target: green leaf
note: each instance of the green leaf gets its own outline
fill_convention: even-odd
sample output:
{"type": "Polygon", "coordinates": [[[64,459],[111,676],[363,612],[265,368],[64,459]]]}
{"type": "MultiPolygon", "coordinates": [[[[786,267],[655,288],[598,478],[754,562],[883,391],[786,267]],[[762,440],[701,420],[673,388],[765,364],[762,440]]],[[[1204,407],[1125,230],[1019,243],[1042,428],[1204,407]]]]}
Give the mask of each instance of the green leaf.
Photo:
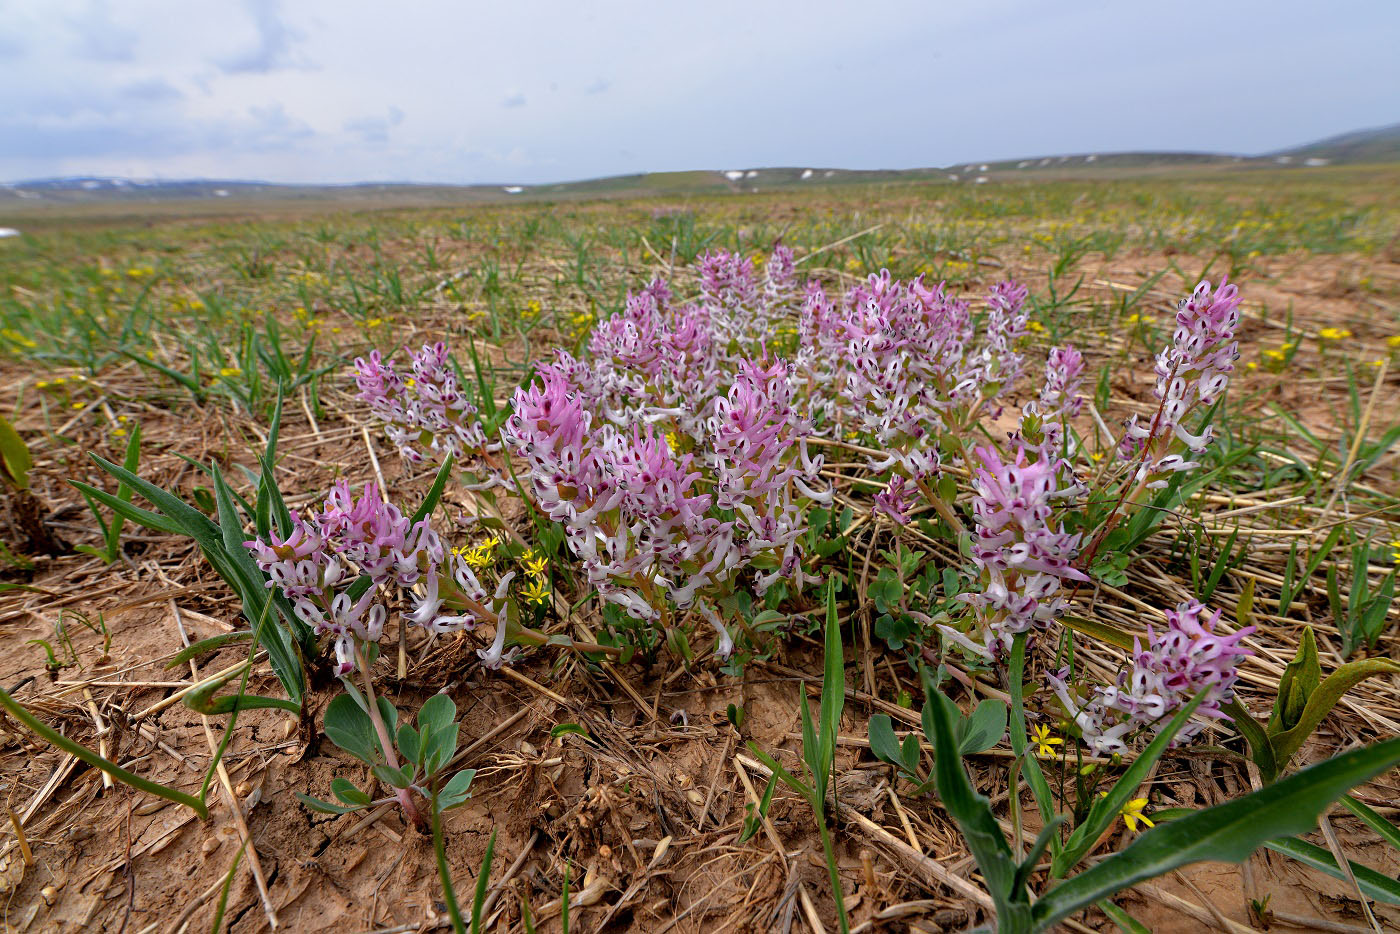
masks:
{"type": "Polygon", "coordinates": [[[955,820],[984,877],[989,892],[995,903],[999,924],[1004,931],[1025,930],[1030,908],[1024,887],[1016,889],[1017,865],[990,807],[988,799],[976,791],[967,776],[958,753],[954,732],[959,713],[954,703],[932,687],[931,681],[925,679],[926,698],[925,711],[932,709],[930,719],[935,750],[934,769],[939,796],[945,809],[955,820]]]}
{"type": "Polygon", "coordinates": [[[1298,651],[1286,667],[1279,684],[1277,697],[1266,729],[1269,736],[1273,736],[1297,725],[1303,714],[1307,700],[1317,688],[1322,678],[1314,634],[1311,626],[1305,626],[1298,651]]]}
{"type": "MultiPolygon", "coordinates": [[[[1037,758],[1027,753],[1028,735],[1024,712],[1023,685],[1025,657],[1026,634],[1019,634],[1014,637],[1009,666],[1008,678],[1011,701],[1011,727],[1009,733],[1013,753],[1020,759],[1044,826],[1050,823],[1055,813],[1055,801],[1037,758]]],[[[1058,857],[1061,848],[1057,837],[1051,840],[1052,852],[1058,857]]]]}
{"type": "Polygon", "coordinates": [[[372,773],[382,782],[396,789],[408,788],[412,783],[414,769],[411,763],[396,768],[392,768],[385,764],[381,763],[370,766],[372,773]]]}
{"type": "Polygon", "coordinates": [[[192,643],[173,657],[163,667],[168,669],[183,665],[192,659],[217,650],[228,644],[252,639],[253,634],[250,630],[221,634],[192,643]]]}
{"type": "Polygon", "coordinates": [[[992,698],[982,700],[969,717],[959,723],[957,731],[959,751],[963,755],[984,752],[994,747],[1007,732],[1008,708],[1002,701],[992,698]]]}
{"type": "Polygon", "coordinates": [[[779,778],[775,771],[771,776],[757,808],[751,802],[745,805],[746,815],[741,833],[736,843],[741,844],[752,838],[761,826],[763,818],[767,816],[779,778]]]}
{"type": "MultiPolygon", "coordinates": [[[[1264,846],[1294,859],[1337,879],[1349,882],[1345,872],[1339,868],[1336,858],[1329,850],[1296,837],[1287,837],[1265,842],[1264,846]]],[[[1364,896],[1387,904],[1400,904],[1400,881],[1354,861],[1348,860],[1358,888],[1364,896]]]]}
{"type": "Polygon", "coordinates": [[[1400,664],[1390,660],[1377,658],[1350,662],[1340,667],[1318,685],[1309,697],[1297,724],[1290,729],[1270,737],[1276,759],[1281,771],[1287,763],[1345,693],[1359,682],[1370,676],[1400,672],[1400,664]]]}
{"type": "Polygon", "coordinates": [[[488,842],[476,883],[471,914],[471,934],[481,934],[482,926],[482,916],[488,887],[490,870],[493,859],[496,836],[496,831],[494,828],[488,842]]]}
{"type": "Polygon", "coordinates": [[[450,476],[451,469],[453,465],[453,457],[449,453],[437,473],[433,483],[422,502],[411,518],[411,524],[416,524],[431,514],[440,500],[450,476]]]}
{"type": "Polygon", "coordinates": [[[296,792],[295,797],[305,805],[319,812],[333,814],[341,814],[350,813],[362,809],[357,806],[345,806],[334,804],[301,792],[296,792]]]}
{"type": "Polygon", "coordinates": [[[888,715],[876,714],[870,717],[868,724],[868,736],[872,753],[878,759],[899,768],[903,768],[903,756],[900,744],[894,732],[892,720],[888,715]]]}
{"type": "Polygon", "coordinates": [[[456,715],[456,708],[454,702],[447,695],[438,693],[427,699],[419,710],[417,721],[420,729],[425,737],[430,733],[445,729],[454,723],[456,715]]]}
{"type": "Polygon", "coordinates": [[[1272,744],[1262,725],[1246,711],[1238,699],[1233,699],[1221,708],[1230,718],[1234,726],[1247,741],[1252,759],[1259,768],[1263,782],[1271,782],[1277,777],[1279,769],[1275,759],[1272,744]]]}
{"type": "Polygon", "coordinates": [[[1394,739],[1343,754],[1305,769],[1250,794],[1156,827],[1145,833],[1125,849],[1045,893],[1032,910],[1036,930],[1045,930],[1075,911],[1144,880],[1197,861],[1240,862],[1263,843],[1313,830],[1319,813],[1348,790],[1400,764],[1400,739],[1394,739]]]}
{"type": "Polygon", "coordinates": [[[833,771],[839,724],[845,701],[845,685],[844,656],[839,623],[836,610],[834,581],[828,585],[825,633],[824,672],[819,715],[819,765],[821,775],[817,783],[821,793],[819,797],[824,801],[827,782],[833,771]]]}
{"type": "Polygon", "coordinates": [[[1400,828],[1377,813],[1368,806],[1350,795],[1346,795],[1340,800],[1344,807],[1382,837],[1393,847],[1400,851],[1400,828]]]}
{"type": "Polygon", "coordinates": [[[468,799],[471,784],[476,774],[476,769],[465,769],[456,773],[445,784],[439,793],[438,799],[440,810],[446,810],[459,806],[468,799]]]}
{"type": "Polygon", "coordinates": [[[1092,637],[1105,643],[1127,651],[1134,651],[1135,639],[1125,631],[1107,624],[1067,614],[1060,619],[1064,624],[1075,631],[1092,637]]]}
{"type": "Polygon", "coordinates": [[[331,789],[336,798],[345,804],[354,807],[365,807],[370,805],[372,801],[369,795],[358,788],[346,778],[336,778],[332,780],[331,789]]]}
{"type": "Polygon", "coordinates": [[[1098,902],[1097,905],[1121,931],[1127,934],[1152,934],[1151,930],[1133,918],[1124,910],[1112,902],[1105,899],[1098,902]]]}
{"type": "Polygon", "coordinates": [[[341,694],[333,698],[326,710],[323,723],[324,733],[334,744],[367,764],[374,764],[382,758],[372,721],[366,712],[347,694],[341,694]]]}
{"type": "MultiPolygon", "coordinates": [[[[577,723],[569,722],[558,724],[551,729],[550,734],[551,738],[557,738],[566,735],[579,735],[590,739],[590,735],[586,728],[577,723]]],[[[731,703],[730,708],[734,707],[731,703]]]]}
{"type": "Polygon", "coordinates": [[[1051,872],[1054,877],[1063,878],[1093,847],[1102,835],[1118,817],[1124,805],[1133,797],[1169,744],[1204,698],[1207,692],[1201,691],[1177,713],[1127,769],[1106,795],[1095,799],[1088,814],[1066,841],[1062,852],[1053,859],[1051,872]]]}
{"type": "Polygon", "coordinates": [[[422,747],[420,733],[410,725],[404,724],[399,727],[396,739],[397,746],[404,759],[417,765],[422,765],[422,747]]]}

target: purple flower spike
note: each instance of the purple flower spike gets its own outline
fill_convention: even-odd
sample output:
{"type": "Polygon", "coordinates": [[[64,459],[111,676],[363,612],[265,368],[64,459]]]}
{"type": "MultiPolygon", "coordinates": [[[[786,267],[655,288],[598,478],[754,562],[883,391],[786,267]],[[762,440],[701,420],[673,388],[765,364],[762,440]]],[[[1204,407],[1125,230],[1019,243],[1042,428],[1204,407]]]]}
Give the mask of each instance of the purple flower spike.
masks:
{"type": "Polygon", "coordinates": [[[1004,463],[995,449],[983,446],[974,452],[982,464],[973,470],[975,535],[972,546],[972,560],[983,572],[984,590],[976,594],[963,594],[960,598],[976,607],[979,623],[978,638],[967,637],[946,626],[942,629],[958,642],[991,659],[1010,647],[1015,635],[1046,626],[1063,611],[1064,600],[1056,595],[1063,580],[1085,581],[1089,578],[1070,564],[1080,546],[1080,535],[1064,533],[1053,517],[1057,502],[1078,492],[1076,487],[1062,487],[1056,463],[1036,452],[1036,460],[1029,461],[1024,447],[1013,463],[1004,463]]]}
{"type": "MultiPolygon", "coordinates": [[[[1126,737],[1141,728],[1160,732],[1169,718],[1199,694],[1205,694],[1194,715],[1215,720],[1224,716],[1221,707],[1233,699],[1240,661],[1253,653],[1240,644],[1255,629],[1250,625],[1226,636],[1215,632],[1222,611],[1211,614],[1194,598],[1166,614],[1167,628],[1159,633],[1149,626],[1147,646],[1135,645],[1131,667],[1120,673],[1116,686],[1095,688],[1082,704],[1071,694],[1063,673],[1050,679],[1053,687],[1092,751],[1102,755],[1126,750],[1126,737]]],[[[1195,736],[1204,724],[1190,721],[1173,739],[1173,744],[1180,745],[1195,736]]]]}

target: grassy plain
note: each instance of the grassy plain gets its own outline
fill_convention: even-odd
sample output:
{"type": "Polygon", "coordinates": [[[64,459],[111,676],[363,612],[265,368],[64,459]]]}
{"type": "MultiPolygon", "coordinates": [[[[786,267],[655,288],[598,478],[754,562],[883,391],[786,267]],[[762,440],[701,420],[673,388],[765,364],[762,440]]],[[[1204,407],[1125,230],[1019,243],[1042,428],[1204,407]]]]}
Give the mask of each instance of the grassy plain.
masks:
{"type": "MultiPolygon", "coordinates": [[[[0,244],[0,409],[29,446],[40,529],[8,498],[0,617],[0,683],[59,731],[167,784],[197,785],[226,722],[165,701],[194,679],[240,661],[239,645],[165,671],[181,644],[233,630],[239,604],[187,539],[127,527],[109,563],[99,522],[69,478],[116,490],[87,453],[121,462],[139,425],[139,474],[198,503],[211,483],[199,465],[217,461],[244,494],[281,381],[288,386],[277,475],[294,506],[341,477],[421,491],[433,469],[405,469],[356,401],[347,363],[367,350],[442,339],[477,352],[498,403],[555,347],[576,348],[588,329],[655,274],[694,290],[689,264],[707,248],[766,253],[778,240],[794,248],[802,271],[839,291],[871,271],[926,275],[974,298],[1008,275],[1030,285],[1035,351],[1072,339],[1091,363],[1084,434],[1107,451],[1126,414],[1151,412],[1151,357],[1171,336],[1173,303],[1201,278],[1227,275],[1244,290],[1241,371],[1215,424],[1222,437],[1209,482],[1155,529],[1117,583],[1080,592],[1074,612],[1137,633],[1193,593],[1232,616],[1249,588],[1256,633],[1241,695],[1250,710],[1265,715],[1305,622],[1317,632],[1325,672],[1351,654],[1397,658],[1399,610],[1389,609],[1377,634],[1361,633],[1348,601],[1380,590],[1400,554],[1400,228],[1400,166],[1275,170],[1210,166],[1134,175],[1130,169],[986,184],[899,180],[717,195],[630,188],[500,204],[269,201],[57,206],[0,219],[25,232],[0,244]]],[[[402,676],[386,656],[379,675],[403,708],[444,689],[464,712],[470,761],[479,771],[472,801],[447,817],[448,856],[461,892],[470,890],[491,829],[499,830],[492,892],[497,931],[520,930],[523,899],[542,930],[558,930],[564,877],[570,877],[574,930],[767,930],[833,924],[834,908],[809,810],[780,790],[762,834],[738,844],[746,803],[766,779],[742,741],[791,754],[798,746],[798,704],[821,675],[820,645],[798,632],[736,679],[709,663],[599,666],[574,655],[532,654],[513,678],[480,669],[471,637],[426,642],[413,632],[402,676]],[[583,725],[591,738],[550,733],[561,722],[583,725]]],[[[232,871],[225,923],[238,932],[263,929],[274,915],[286,930],[420,931],[445,921],[430,844],[391,812],[371,821],[309,813],[292,793],[323,794],[331,776],[357,769],[283,713],[255,710],[239,717],[209,824],[132,792],[5,721],[0,756],[4,798],[34,857],[29,866],[13,832],[0,845],[5,924],[16,930],[205,931],[232,871]]],[[[840,730],[837,843],[847,909],[864,930],[959,930],[980,910],[940,878],[978,879],[952,824],[933,798],[910,797],[865,745],[865,718],[880,711],[917,730],[901,700],[920,691],[906,654],[883,644],[862,601],[848,632],[847,717],[840,730]]],[[[1279,924],[1365,925],[1350,886],[1272,854],[1144,884],[1124,904],[1155,931],[1242,930],[1253,899],[1279,924]]],[[[1251,786],[1237,736],[1219,729],[1208,747],[1169,752],[1145,789],[1153,808],[1206,806],[1251,786]]],[[[1308,760],[1400,731],[1400,693],[1392,675],[1358,685],[1303,751],[1308,760]]],[[[876,574],[887,551],[920,549],[927,564],[959,560],[946,546],[866,522],[850,551],[876,574]]],[[[1356,819],[1332,818],[1348,854],[1394,875],[1400,860],[1356,819]]],[[[980,756],[973,780],[1004,809],[1008,799],[1005,748],[980,756]]],[[[845,499],[862,516],[870,506],[861,465],[829,458],[845,499]]],[[[1358,796],[1392,818],[1398,785],[1390,775],[1358,796]]],[[[1101,645],[1086,662],[1111,674],[1124,654],[1101,645]]],[[[588,626],[600,625],[596,606],[559,583],[588,626]]],[[[449,510],[472,510],[470,494],[448,492],[449,510]]],[[[1382,924],[1400,924],[1394,907],[1376,906],[1382,924]]],[[[262,667],[251,687],[276,693],[262,667]]],[[[334,692],[320,684],[313,719],[334,692]]],[[[1109,928],[1093,913],[1074,928],[1109,928]]],[[[521,507],[503,510],[529,534],[521,507]]]]}

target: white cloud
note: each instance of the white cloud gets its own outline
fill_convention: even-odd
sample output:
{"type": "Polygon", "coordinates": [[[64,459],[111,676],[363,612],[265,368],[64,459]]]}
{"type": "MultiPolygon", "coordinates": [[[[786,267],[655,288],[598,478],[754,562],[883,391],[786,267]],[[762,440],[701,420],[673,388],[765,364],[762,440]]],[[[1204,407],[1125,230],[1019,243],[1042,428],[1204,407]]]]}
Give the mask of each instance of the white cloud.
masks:
{"type": "Polygon", "coordinates": [[[762,4],[722,0],[699,6],[599,0],[586,4],[523,0],[509,6],[429,0],[387,8],[367,0],[185,0],[1,2],[0,180],[63,174],[247,177],[292,181],[387,179],[525,184],[636,171],[806,164],[864,168],[939,165],[1142,148],[1264,151],[1395,118],[1392,88],[1400,86],[1400,59],[1386,45],[1400,27],[1400,5],[1371,5],[1367,15],[1343,15],[1294,0],[1229,4],[1184,0],[1168,22],[1155,9],[1131,4],[1045,7],[1027,0],[992,0],[980,5],[867,0],[855,25],[849,7],[832,0],[762,4]],[[1216,36],[1249,39],[1222,46],[1198,41],[1199,23],[1209,21],[1216,36]],[[962,90],[946,94],[951,75],[962,90]]]}

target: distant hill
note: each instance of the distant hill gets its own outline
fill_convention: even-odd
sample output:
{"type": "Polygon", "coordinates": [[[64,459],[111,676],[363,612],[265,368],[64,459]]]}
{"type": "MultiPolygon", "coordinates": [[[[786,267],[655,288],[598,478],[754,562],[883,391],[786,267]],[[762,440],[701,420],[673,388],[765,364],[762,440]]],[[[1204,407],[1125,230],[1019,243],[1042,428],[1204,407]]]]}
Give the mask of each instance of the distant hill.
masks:
{"type": "Polygon", "coordinates": [[[496,203],[523,200],[565,200],[610,197],[667,197],[799,189],[878,182],[899,183],[938,181],[963,185],[1015,180],[1038,181],[1060,178],[1122,178],[1179,173],[1288,166],[1306,168],[1326,165],[1400,161],[1400,124],[1353,132],[1290,149],[1254,156],[1211,153],[1167,152],[1093,153],[965,163],[945,167],[892,170],[856,170],[797,166],[648,173],[538,185],[454,185],[393,182],[340,185],[302,185],[243,180],[192,179],[149,180],[88,176],[39,179],[0,185],[0,207],[33,208],[57,204],[90,204],[127,205],[205,202],[209,204],[276,201],[283,204],[340,202],[389,206],[428,206],[455,203],[496,203]]]}
{"type": "Polygon", "coordinates": [[[1329,163],[1344,164],[1400,161],[1400,123],[1388,126],[1350,132],[1305,145],[1271,154],[1275,159],[1288,158],[1297,161],[1312,159],[1325,159],[1329,163]]]}

